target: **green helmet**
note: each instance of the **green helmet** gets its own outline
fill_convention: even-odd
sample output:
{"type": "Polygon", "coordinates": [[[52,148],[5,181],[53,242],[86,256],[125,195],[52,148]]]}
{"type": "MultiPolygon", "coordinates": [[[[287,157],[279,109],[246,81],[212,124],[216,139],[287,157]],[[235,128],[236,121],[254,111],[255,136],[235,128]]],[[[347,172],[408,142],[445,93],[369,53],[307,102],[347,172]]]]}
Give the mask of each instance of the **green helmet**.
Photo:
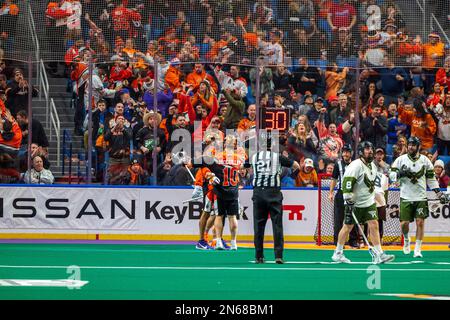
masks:
{"type": "Polygon", "coordinates": [[[371,148],[374,153],[375,151],[375,149],[373,145],[370,141],[364,141],[360,143],[358,147],[358,153],[359,157],[365,159],[368,163],[372,162],[373,158],[373,156],[369,158],[366,158],[364,155],[364,150],[367,148],[371,148]]]}
{"type": "Polygon", "coordinates": [[[408,139],[407,145],[412,144],[416,146],[420,147],[421,143],[420,139],[418,137],[412,136],[408,139]]]}
{"type": "Polygon", "coordinates": [[[414,136],[411,136],[408,140],[407,145],[409,146],[410,144],[417,147],[416,150],[416,152],[409,152],[409,150],[408,149],[408,154],[414,158],[416,158],[418,153],[419,153],[420,148],[421,144],[421,142],[419,138],[414,136]]]}

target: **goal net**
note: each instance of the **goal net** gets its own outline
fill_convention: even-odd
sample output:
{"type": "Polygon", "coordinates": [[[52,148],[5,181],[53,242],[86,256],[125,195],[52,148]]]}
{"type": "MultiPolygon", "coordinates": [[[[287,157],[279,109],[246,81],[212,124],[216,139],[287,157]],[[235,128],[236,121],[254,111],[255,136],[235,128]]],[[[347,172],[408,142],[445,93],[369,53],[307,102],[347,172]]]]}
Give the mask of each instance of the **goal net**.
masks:
{"type": "MultiPolygon", "coordinates": [[[[318,221],[314,238],[317,245],[333,245],[334,241],[334,201],[330,201],[329,197],[330,184],[332,180],[330,175],[319,175],[318,184],[318,202],[318,221]]],[[[402,236],[399,219],[400,195],[399,191],[396,189],[390,189],[388,192],[388,198],[386,212],[386,221],[383,221],[383,231],[382,245],[400,245],[402,240],[402,236]]]]}

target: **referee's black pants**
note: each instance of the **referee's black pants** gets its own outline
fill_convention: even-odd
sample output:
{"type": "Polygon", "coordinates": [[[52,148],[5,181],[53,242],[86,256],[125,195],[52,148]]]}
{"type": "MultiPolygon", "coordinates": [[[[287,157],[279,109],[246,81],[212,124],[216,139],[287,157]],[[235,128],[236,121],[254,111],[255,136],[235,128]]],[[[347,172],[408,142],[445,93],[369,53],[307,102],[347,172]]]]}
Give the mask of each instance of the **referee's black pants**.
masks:
{"type": "MultiPolygon", "coordinates": [[[[334,245],[336,245],[338,240],[338,236],[340,231],[342,228],[344,220],[345,214],[345,206],[343,196],[343,194],[341,190],[340,190],[336,193],[334,201],[334,245]]],[[[354,227],[350,233],[349,238],[349,243],[357,243],[358,235],[357,231],[357,227],[354,227]]]]}
{"type": "Polygon", "coordinates": [[[256,258],[260,258],[264,257],[263,249],[265,228],[269,214],[272,221],[274,244],[275,258],[282,258],[283,254],[284,242],[282,218],[283,211],[282,210],[282,203],[283,197],[280,188],[266,187],[255,187],[252,198],[253,202],[254,241],[256,253],[256,258]]]}

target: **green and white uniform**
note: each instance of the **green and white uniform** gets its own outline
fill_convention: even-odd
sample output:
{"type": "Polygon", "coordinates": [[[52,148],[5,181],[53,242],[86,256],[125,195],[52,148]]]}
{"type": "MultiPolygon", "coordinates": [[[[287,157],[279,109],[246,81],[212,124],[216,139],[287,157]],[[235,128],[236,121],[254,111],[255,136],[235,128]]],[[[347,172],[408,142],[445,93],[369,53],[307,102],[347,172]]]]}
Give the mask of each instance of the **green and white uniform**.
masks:
{"type": "MultiPolygon", "coordinates": [[[[374,163],[366,164],[360,159],[358,159],[351,162],[351,163],[346,169],[344,174],[342,186],[343,196],[345,201],[354,203],[354,212],[359,223],[364,223],[370,220],[376,220],[378,219],[375,201],[375,180],[377,176],[377,169],[374,163]]],[[[351,215],[346,213],[346,215],[344,220],[345,224],[353,224],[355,223],[351,215]]]]}
{"type": "Polygon", "coordinates": [[[408,221],[412,222],[416,218],[427,218],[429,214],[427,198],[427,183],[430,189],[435,189],[440,187],[435,177],[433,165],[429,159],[425,156],[421,155],[415,160],[406,154],[397,158],[392,165],[390,177],[393,182],[400,182],[400,221],[408,221]],[[399,178],[399,171],[407,171],[406,176],[399,178]]]}
{"type": "Polygon", "coordinates": [[[376,207],[382,207],[386,206],[387,202],[387,198],[386,191],[388,190],[389,186],[389,181],[386,175],[380,172],[377,173],[377,177],[375,180],[375,199],[376,207]]]}

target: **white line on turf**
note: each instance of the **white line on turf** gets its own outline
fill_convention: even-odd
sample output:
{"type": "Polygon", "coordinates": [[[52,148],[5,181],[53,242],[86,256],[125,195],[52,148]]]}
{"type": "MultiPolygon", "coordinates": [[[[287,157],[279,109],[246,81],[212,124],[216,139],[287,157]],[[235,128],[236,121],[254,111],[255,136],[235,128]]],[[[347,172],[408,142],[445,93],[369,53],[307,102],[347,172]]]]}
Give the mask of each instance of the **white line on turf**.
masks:
{"type": "Polygon", "coordinates": [[[41,279],[0,279],[0,287],[9,286],[27,286],[50,287],[61,287],[80,288],[90,282],[88,281],[73,280],[63,279],[53,280],[41,279]]]}
{"type": "MultiPolygon", "coordinates": [[[[314,261],[286,261],[285,264],[315,264],[332,265],[341,264],[338,262],[334,262],[314,261]]],[[[425,263],[425,261],[412,261],[408,262],[390,262],[385,264],[394,265],[405,265],[418,264],[425,263]]],[[[345,264],[358,265],[369,265],[374,264],[371,262],[350,262],[345,264]]],[[[265,263],[271,264],[275,264],[275,261],[266,261],[265,263]]],[[[251,263],[255,263],[255,261],[248,261],[251,263]]],[[[442,264],[440,263],[435,263],[438,264],[442,264]]]]}
{"type": "Polygon", "coordinates": [[[450,296],[441,296],[435,295],[437,296],[432,295],[420,294],[397,293],[390,293],[392,294],[384,293],[376,293],[371,295],[380,296],[393,297],[406,298],[410,299],[413,298],[417,299],[434,300],[450,300],[450,296]]]}
{"type": "MultiPolygon", "coordinates": [[[[253,270],[268,270],[291,271],[367,271],[366,268],[307,268],[281,267],[261,267],[257,266],[251,267],[187,267],[165,266],[156,266],[152,267],[148,266],[79,266],[80,269],[101,269],[105,270],[110,269],[116,269],[121,270],[125,269],[134,270],[253,270]]],[[[68,266],[34,266],[30,265],[26,266],[12,265],[0,265],[0,268],[43,269],[66,269],[68,266]]],[[[446,269],[426,269],[422,268],[418,269],[403,269],[397,268],[393,269],[385,268],[381,268],[380,271],[394,271],[417,272],[421,271],[442,272],[450,272],[450,268],[446,269]]]]}

